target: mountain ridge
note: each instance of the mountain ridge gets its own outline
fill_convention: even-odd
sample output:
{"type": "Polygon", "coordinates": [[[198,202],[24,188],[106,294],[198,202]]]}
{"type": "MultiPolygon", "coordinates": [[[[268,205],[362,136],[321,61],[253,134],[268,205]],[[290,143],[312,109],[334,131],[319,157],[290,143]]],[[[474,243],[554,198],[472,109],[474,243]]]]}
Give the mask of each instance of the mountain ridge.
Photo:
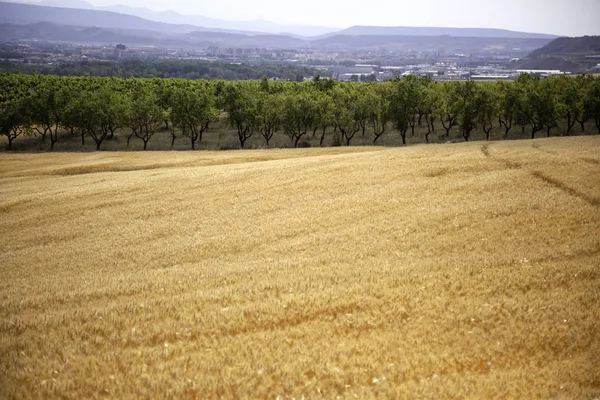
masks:
{"type": "Polygon", "coordinates": [[[443,27],[420,27],[398,26],[374,26],[356,25],[335,33],[340,35],[361,36],[389,36],[393,35],[398,36],[441,36],[464,37],[493,38],[535,39],[552,39],[560,37],[555,35],[514,31],[505,29],[489,28],[465,28],[443,27]]]}
{"type": "Polygon", "coordinates": [[[119,4],[108,6],[95,6],[83,0],[43,0],[37,3],[13,0],[14,3],[44,6],[49,7],[106,11],[135,16],[152,21],[180,25],[190,25],[199,26],[208,29],[220,29],[228,31],[259,32],[273,34],[289,34],[297,36],[315,36],[340,30],[341,28],[324,27],[305,25],[285,25],[259,19],[255,20],[235,21],[230,21],[199,15],[185,15],[172,10],[164,11],[156,11],[141,7],[135,7],[119,4]]]}
{"type": "MultiPolygon", "coordinates": [[[[266,34],[277,34],[305,38],[309,40],[316,40],[335,35],[364,36],[441,36],[464,37],[530,39],[556,39],[559,35],[513,31],[505,29],[489,28],[422,27],[398,26],[379,26],[355,25],[344,29],[338,28],[302,25],[286,25],[263,20],[230,21],[199,15],[184,15],[172,10],[166,11],[155,11],[142,7],[133,7],[119,4],[108,6],[95,6],[83,0],[42,0],[35,3],[23,0],[3,0],[0,4],[20,4],[32,6],[70,10],[82,10],[104,12],[108,12],[140,18],[147,21],[185,27],[190,31],[197,30],[204,30],[251,34],[255,33],[266,34]]],[[[5,20],[1,22],[11,23],[15,22],[5,20]]],[[[103,25],[103,27],[117,27],[103,25]]],[[[28,21],[32,23],[40,21],[28,21]]]]}
{"type": "MultiPolygon", "coordinates": [[[[355,36],[336,33],[312,37],[240,31],[201,27],[192,25],[179,25],[147,20],[136,16],[105,11],[42,6],[18,3],[0,2],[0,24],[3,24],[2,39],[30,39],[79,42],[109,43],[122,42],[127,44],[154,45],[185,47],[250,47],[288,49],[333,49],[346,50],[383,48],[400,51],[437,51],[440,47],[449,52],[468,53],[475,51],[487,51],[494,52],[496,48],[509,53],[516,48],[526,54],[547,44],[552,39],[544,38],[522,38],[518,37],[498,38],[497,30],[474,30],[467,28],[421,28],[399,27],[362,27],[368,34],[355,36]],[[97,34],[93,35],[77,27],[98,27],[97,34]],[[46,26],[35,26],[41,22],[53,23],[53,28],[46,26]],[[441,33],[453,33],[458,36],[444,35],[432,36],[441,33]],[[390,33],[386,35],[374,35],[378,32],[390,33]],[[477,33],[484,37],[475,37],[477,33]]],[[[356,32],[356,28],[342,31],[356,32]]],[[[518,32],[512,34],[519,36],[518,32]]]]}

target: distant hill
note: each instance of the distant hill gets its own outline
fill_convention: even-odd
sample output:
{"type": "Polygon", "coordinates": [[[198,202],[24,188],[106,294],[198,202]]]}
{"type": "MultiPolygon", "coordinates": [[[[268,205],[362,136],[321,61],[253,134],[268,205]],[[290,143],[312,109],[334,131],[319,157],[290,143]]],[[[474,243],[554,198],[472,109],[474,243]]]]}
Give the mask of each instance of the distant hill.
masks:
{"type": "Polygon", "coordinates": [[[80,26],[94,26],[106,28],[122,28],[138,30],[151,30],[167,32],[189,32],[198,28],[191,26],[175,25],[152,21],[147,20],[134,16],[105,11],[89,10],[41,6],[25,4],[0,2],[0,23],[6,23],[24,25],[32,24],[40,22],[49,22],[57,25],[80,26]]]}
{"type": "Polygon", "coordinates": [[[564,37],[556,39],[544,46],[532,52],[525,58],[518,63],[518,68],[525,69],[558,70],[570,72],[586,72],[597,66],[600,62],[600,36],[585,36],[583,37],[564,37]]]}
{"type": "MultiPolygon", "coordinates": [[[[288,49],[309,48],[335,50],[359,50],[382,48],[399,51],[436,51],[441,48],[450,53],[526,54],[549,43],[551,39],[541,35],[532,35],[541,37],[502,37],[498,30],[441,28],[363,27],[354,27],[347,30],[359,35],[336,34],[310,38],[280,34],[270,34],[202,27],[153,21],[130,15],[93,9],[80,9],[42,6],[27,4],[0,2],[0,40],[29,39],[83,43],[123,43],[129,45],[188,47],[196,48],[213,46],[243,48],[254,47],[288,49]],[[374,35],[378,31],[390,33],[385,35],[374,35]]],[[[501,31],[507,36],[520,34],[516,32],[501,31]]],[[[65,0],[47,0],[60,3],[65,0]]]]}
{"type": "Polygon", "coordinates": [[[293,37],[281,35],[248,35],[224,32],[198,31],[183,33],[166,33],[155,31],[126,29],[108,28],[93,26],[66,26],[58,25],[48,22],[41,22],[27,25],[4,24],[0,23],[0,37],[6,40],[19,39],[29,39],[76,43],[91,43],[106,44],[125,43],[129,45],[152,46],[163,46],[185,48],[197,48],[213,46],[230,47],[268,47],[287,48],[302,47],[308,45],[303,41],[293,37]]]}
{"type": "Polygon", "coordinates": [[[581,54],[590,55],[600,55],[600,36],[584,36],[582,37],[562,37],[555,40],[543,47],[532,52],[528,57],[531,58],[550,56],[581,55],[581,54]]]}
{"type": "Polygon", "coordinates": [[[148,20],[135,16],[109,11],[104,11],[92,9],[80,9],[55,7],[18,3],[0,2],[0,23],[27,25],[43,22],[49,22],[57,25],[98,27],[107,28],[152,31],[167,33],[186,33],[198,31],[224,32],[246,34],[257,34],[257,32],[250,32],[213,28],[206,28],[193,25],[180,25],[148,20]]]}
{"type": "Polygon", "coordinates": [[[354,26],[335,33],[337,34],[355,36],[367,35],[386,36],[394,35],[395,36],[441,36],[464,37],[491,38],[513,38],[536,39],[553,39],[557,37],[556,35],[518,32],[514,31],[498,29],[472,28],[453,28],[431,27],[388,27],[366,26],[354,26]]]}
{"type": "MultiPolygon", "coordinates": [[[[271,34],[289,33],[293,35],[308,36],[314,36],[340,30],[337,28],[315,26],[293,25],[285,25],[263,20],[230,21],[198,15],[184,15],[174,11],[154,11],[147,8],[139,7],[133,7],[120,4],[116,4],[108,6],[95,6],[85,1],[79,0],[43,0],[36,3],[29,2],[28,4],[56,7],[106,11],[115,12],[128,15],[133,15],[147,20],[179,25],[191,25],[200,27],[230,31],[263,32],[271,34]]],[[[24,1],[15,0],[15,2],[24,3],[24,1]]]]}
{"type": "Polygon", "coordinates": [[[410,51],[436,51],[441,48],[450,53],[469,53],[497,52],[501,51],[510,53],[516,51],[524,53],[532,51],[548,43],[551,39],[537,38],[504,38],[482,37],[426,36],[404,35],[363,35],[359,36],[341,35],[334,35],[311,41],[313,47],[344,50],[357,49],[371,49],[381,47],[391,50],[403,52],[410,51]]]}

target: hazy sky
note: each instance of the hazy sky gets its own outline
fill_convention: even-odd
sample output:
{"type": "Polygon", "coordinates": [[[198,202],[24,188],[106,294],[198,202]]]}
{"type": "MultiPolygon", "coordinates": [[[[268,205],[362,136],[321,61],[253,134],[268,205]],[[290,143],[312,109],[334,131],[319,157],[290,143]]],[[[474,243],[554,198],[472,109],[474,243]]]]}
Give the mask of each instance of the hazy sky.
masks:
{"type": "Polygon", "coordinates": [[[230,20],[262,19],[281,23],[299,25],[315,25],[337,27],[348,27],[354,25],[465,27],[498,28],[540,33],[548,33],[571,36],[592,35],[600,35],[600,0],[395,0],[366,1],[362,0],[297,0],[293,1],[277,0],[200,0],[196,1],[176,0],[87,0],[96,5],[110,5],[116,3],[149,8],[156,10],[173,10],[185,14],[194,14],[230,20]]]}

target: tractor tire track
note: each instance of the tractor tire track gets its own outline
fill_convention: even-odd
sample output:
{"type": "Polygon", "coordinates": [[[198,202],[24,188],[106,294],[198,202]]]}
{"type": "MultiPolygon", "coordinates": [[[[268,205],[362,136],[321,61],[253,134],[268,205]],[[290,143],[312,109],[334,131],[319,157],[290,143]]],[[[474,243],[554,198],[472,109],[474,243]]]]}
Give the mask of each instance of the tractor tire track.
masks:
{"type": "MultiPolygon", "coordinates": [[[[501,163],[510,169],[521,169],[531,176],[544,182],[572,196],[580,199],[595,207],[600,207],[600,199],[582,192],[572,187],[567,185],[561,181],[536,170],[531,170],[516,162],[494,157],[491,154],[489,150],[490,144],[486,144],[481,147],[481,150],[485,157],[501,163]]],[[[538,145],[534,144],[533,148],[540,150],[538,145]]],[[[553,154],[551,151],[546,153],[553,154]]],[[[587,159],[589,162],[591,159],[587,159]]]]}
{"type": "MultiPolygon", "coordinates": [[[[533,143],[531,147],[543,153],[549,154],[555,156],[559,156],[562,155],[558,152],[550,150],[543,148],[540,147],[538,143],[533,143]]],[[[583,157],[576,157],[577,160],[596,165],[600,165],[600,160],[594,159],[595,158],[583,157]]]]}

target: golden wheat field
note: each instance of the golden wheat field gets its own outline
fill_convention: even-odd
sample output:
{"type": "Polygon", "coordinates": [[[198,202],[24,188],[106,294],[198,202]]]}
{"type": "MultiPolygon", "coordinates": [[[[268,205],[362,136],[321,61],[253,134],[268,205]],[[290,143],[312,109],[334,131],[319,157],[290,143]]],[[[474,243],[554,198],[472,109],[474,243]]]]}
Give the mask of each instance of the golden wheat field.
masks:
{"type": "Polygon", "coordinates": [[[204,152],[0,154],[0,398],[9,398],[475,398],[600,398],[600,136],[522,141],[411,146],[407,148],[347,148],[204,152]]]}

